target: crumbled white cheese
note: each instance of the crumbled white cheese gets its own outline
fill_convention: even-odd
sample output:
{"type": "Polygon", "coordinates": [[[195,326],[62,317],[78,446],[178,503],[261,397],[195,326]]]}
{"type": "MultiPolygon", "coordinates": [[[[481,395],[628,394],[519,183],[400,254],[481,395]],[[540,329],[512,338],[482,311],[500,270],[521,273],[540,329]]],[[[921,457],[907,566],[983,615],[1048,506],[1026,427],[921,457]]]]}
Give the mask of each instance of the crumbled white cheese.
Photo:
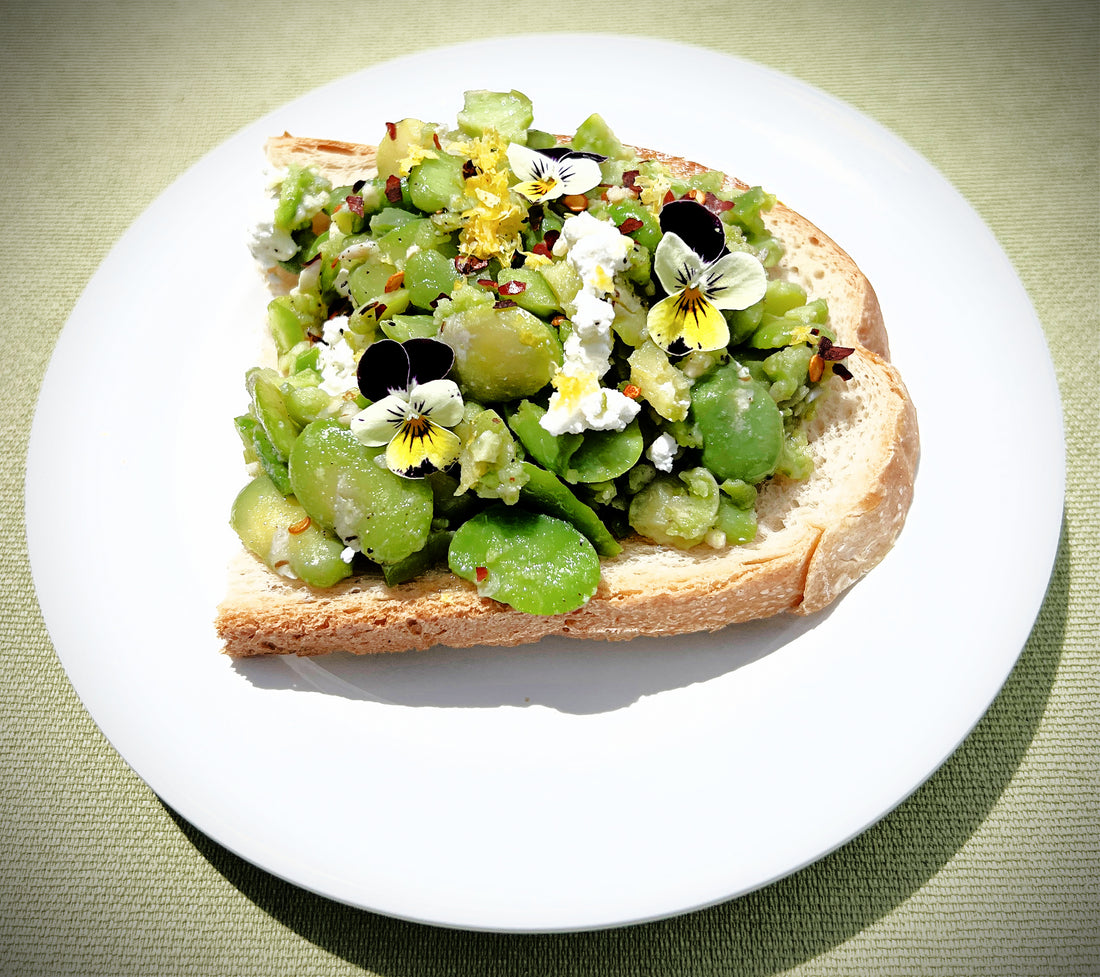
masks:
{"type": "Polygon", "coordinates": [[[296,575],[289,565],[289,551],[290,535],[287,527],[278,527],[273,534],[268,559],[271,566],[281,575],[290,579],[298,579],[296,575]]]}
{"type": "Polygon", "coordinates": [[[727,543],[727,535],[721,530],[714,528],[707,532],[704,538],[705,543],[712,548],[717,549],[721,549],[725,547],[727,543]]]}
{"type": "Polygon", "coordinates": [[[302,198],[298,205],[291,226],[298,226],[324,209],[329,204],[329,194],[327,190],[322,190],[315,194],[303,193],[302,198]]]}
{"type": "Polygon", "coordinates": [[[345,338],[344,333],[348,326],[349,320],[346,315],[332,317],[325,324],[323,334],[323,344],[319,346],[318,365],[322,378],[320,388],[331,396],[338,397],[349,391],[359,388],[356,374],[357,360],[355,353],[345,338]]]}
{"type": "Polygon", "coordinates": [[[659,435],[650,445],[647,450],[647,456],[657,469],[666,472],[672,472],[674,458],[678,450],[678,446],[671,434],[666,432],[659,435]]]}
{"type": "Polygon", "coordinates": [[[622,430],[638,413],[640,405],[616,389],[601,387],[600,380],[609,369],[613,342],[611,325],[614,319],[614,275],[627,267],[632,241],[620,232],[611,221],[600,221],[585,211],[566,219],[553,249],[557,257],[565,256],[579,274],[583,285],[574,302],[575,310],[571,318],[572,329],[564,343],[562,366],[552,381],[555,388],[546,413],[541,420],[542,427],[556,436],[588,430],[622,430]]]}
{"type": "Polygon", "coordinates": [[[356,487],[350,484],[350,476],[342,470],[337,476],[333,504],[333,531],[344,543],[346,549],[350,549],[354,552],[361,551],[361,545],[356,531],[364,513],[361,504],[355,497],[356,487]]]}
{"type": "Polygon", "coordinates": [[[350,297],[350,289],[349,285],[350,273],[346,267],[340,267],[338,270],[333,282],[333,288],[337,293],[345,298],[350,297]]]}
{"type": "Polygon", "coordinates": [[[298,252],[299,246],[288,232],[275,227],[272,221],[259,221],[250,230],[249,248],[256,260],[266,268],[291,258],[298,252]]]}
{"type": "Polygon", "coordinates": [[[341,264],[350,268],[366,260],[374,253],[378,251],[378,244],[371,240],[356,242],[346,247],[338,254],[337,259],[341,264]]]}
{"type": "Polygon", "coordinates": [[[595,371],[578,375],[563,371],[554,378],[555,392],[551,398],[549,408],[540,421],[541,426],[556,437],[566,433],[581,433],[586,430],[623,430],[638,413],[639,404],[617,390],[601,386],[595,371]]]}

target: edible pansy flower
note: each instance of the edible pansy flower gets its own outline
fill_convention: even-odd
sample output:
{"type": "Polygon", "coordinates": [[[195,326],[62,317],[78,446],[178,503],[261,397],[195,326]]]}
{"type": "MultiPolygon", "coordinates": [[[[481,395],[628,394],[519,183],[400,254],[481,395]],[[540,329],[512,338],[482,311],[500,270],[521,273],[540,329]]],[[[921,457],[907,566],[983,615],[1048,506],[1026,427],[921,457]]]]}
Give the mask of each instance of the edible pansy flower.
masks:
{"type": "Polygon", "coordinates": [[[602,178],[599,164],[606,158],[597,154],[574,151],[559,147],[542,150],[534,150],[516,143],[508,145],[507,155],[510,166],[521,182],[513,188],[523,196],[534,202],[553,200],[568,195],[583,194],[599,184],[602,178]]]}
{"type": "Polygon", "coordinates": [[[660,214],[663,234],[654,253],[654,273],[667,295],[649,309],[647,320],[648,333],[655,343],[667,352],[676,355],[721,349],[728,344],[731,335],[721,310],[740,310],[754,304],[764,296],[767,282],[766,272],[758,259],[749,253],[727,251],[723,227],[717,215],[693,200],[679,200],[665,205],[660,214]]]}
{"type": "Polygon", "coordinates": [[[360,442],[369,447],[386,446],[385,461],[390,471],[407,478],[418,478],[450,466],[459,458],[461,440],[449,429],[463,418],[463,402],[457,384],[444,378],[454,364],[454,351],[444,343],[430,338],[409,340],[402,344],[388,339],[373,343],[364,350],[356,370],[360,391],[373,403],[350,420],[350,428],[360,442]]]}

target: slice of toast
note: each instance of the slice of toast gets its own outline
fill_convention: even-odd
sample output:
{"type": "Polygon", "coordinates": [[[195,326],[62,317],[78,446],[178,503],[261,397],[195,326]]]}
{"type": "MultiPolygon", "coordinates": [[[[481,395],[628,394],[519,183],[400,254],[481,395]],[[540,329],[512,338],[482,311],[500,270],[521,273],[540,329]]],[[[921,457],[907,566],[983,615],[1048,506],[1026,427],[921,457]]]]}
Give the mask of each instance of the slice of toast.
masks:
{"type": "MultiPolygon", "coordinates": [[[[897,370],[890,364],[886,331],[874,289],[845,251],[802,216],[778,203],[764,218],[785,246],[785,256],[772,274],[800,283],[811,298],[826,297],[838,344],[856,347],[846,362],[853,379],[834,378],[808,430],[815,471],[802,482],[777,477],[760,487],[757,509],[759,532],[753,543],[717,549],[701,546],[685,551],[636,537],[625,539],[620,555],[602,561],[602,578],[596,595],[578,611],[556,616],[530,615],[479,595],[473,585],[442,569],[395,588],[376,577],[355,577],[322,591],[272,573],[258,558],[242,550],[231,565],[228,592],[217,613],[217,629],[231,657],[273,654],[319,655],[339,650],[367,653],[424,649],[432,646],[519,645],[551,634],[612,640],[710,630],[787,611],[806,615],[821,610],[875,566],[893,546],[910,507],[919,452],[916,412],[897,370]]],[[[374,174],[373,147],[285,135],[268,141],[267,154],[274,166],[300,162],[318,169],[338,185],[374,174]]],[[[658,158],[683,175],[706,169],[695,163],[639,148],[638,156],[658,158]]]]}

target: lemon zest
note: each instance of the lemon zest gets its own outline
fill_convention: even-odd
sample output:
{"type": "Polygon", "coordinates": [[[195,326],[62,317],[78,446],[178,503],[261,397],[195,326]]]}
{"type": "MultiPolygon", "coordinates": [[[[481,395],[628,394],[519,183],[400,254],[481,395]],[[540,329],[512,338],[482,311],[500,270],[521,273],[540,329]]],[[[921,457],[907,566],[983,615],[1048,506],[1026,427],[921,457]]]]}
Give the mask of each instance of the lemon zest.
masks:
{"type": "Polygon", "coordinates": [[[465,179],[464,193],[473,205],[462,212],[463,225],[459,241],[462,253],[485,259],[496,257],[508,263],[521,246],[521,231],[525,212],[511,191],[506,153],[507,143],[494,131],[490,130],[480,137],[451,145],[451,149],[469,157],[476,171],[465,179]]]}
{"type": "Polygon", "coordinates": [[[408,154],[397,163],[398,174],[403,177],[407,177],[415,166],[427,159],[437,159],[439,154],[434,149],[430,149],[419,145],[410,145],[408,154]]]}

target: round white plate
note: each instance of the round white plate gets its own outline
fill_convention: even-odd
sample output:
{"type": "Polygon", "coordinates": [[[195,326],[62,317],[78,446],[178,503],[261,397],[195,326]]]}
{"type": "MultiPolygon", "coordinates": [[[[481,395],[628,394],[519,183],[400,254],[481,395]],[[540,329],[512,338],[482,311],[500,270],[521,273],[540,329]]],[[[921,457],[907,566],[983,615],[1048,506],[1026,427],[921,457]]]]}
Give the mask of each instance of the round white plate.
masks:
{"type": "Polygon", "coordinates": [[[546,931],[606,927],[673,914],[747,893],[820,858],[889,812],[946,759],[990,705],[1022,649],[1044,596],[1060,533],[1064,462],[1059,399],[1043,335],[1020,283],[994,238],[962,198],[915,152],[852,108],[774,71],[702,49],[643,39],[557,35],[487,41],[421,53],[374,67],[317,90],[250,126],[184,173],[122,237],[80,298],[59,340],[41,391],[28,457],[27,524],[34,579],[54,646],[80,698],[115,748],[163,801],[216,841],[273,874],[333,899],[402,918],[471,929],[546,931]],[[222,654],[211,623],[236,541],[227,525],[228,506],[245,477],[231,418],[246,407],[242,376],[257,352],[267,298],[245,245],[267,135],[283,132],[376,142],[386,121],[408,116],[453,122],[466,87],[525,90],[534,100],[538,127],[566,133],[597,110],[624,141],[667,149],[765,185],[844,244],[879,290],[896,361],[919,409],[923,452],[914,505],[900,541],[884,562],[829,611],[807,621],[785,617],[702,636],[612,644],[552,640],[517,650],[436,651],[379,658],[276,659],[234,664],[222,654]],[[634,86],[634,66],[661,67],[661,86],[634,86]],[[985,488],[981,504],[959,504],[977,483],[985,488]]]}

